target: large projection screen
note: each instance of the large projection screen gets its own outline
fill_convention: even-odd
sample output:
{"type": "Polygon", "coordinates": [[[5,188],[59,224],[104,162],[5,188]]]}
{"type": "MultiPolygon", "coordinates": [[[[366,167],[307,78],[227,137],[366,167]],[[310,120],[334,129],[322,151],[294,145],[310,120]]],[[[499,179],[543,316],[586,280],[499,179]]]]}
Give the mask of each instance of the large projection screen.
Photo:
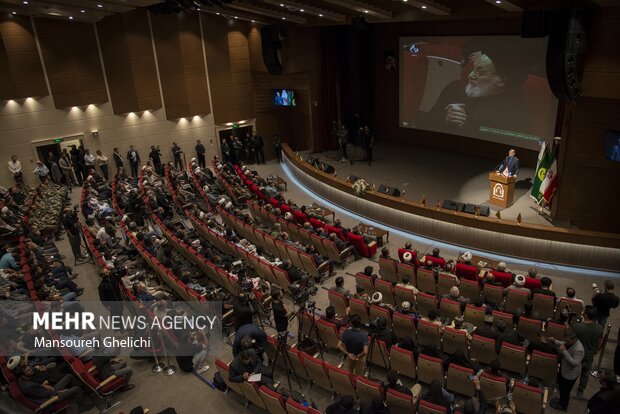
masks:
{"type": "Polygon", "coordinates": [[[456,36],[452,37],[400,37],[400,90],[399,121],[401,127],[427,130],[480,139],[522,148],[537,150],[542,140],[553,135],[557,108],[557,102],[548,85],[545,68],[547,39],[524,39],[517,36],[456,36]]]}

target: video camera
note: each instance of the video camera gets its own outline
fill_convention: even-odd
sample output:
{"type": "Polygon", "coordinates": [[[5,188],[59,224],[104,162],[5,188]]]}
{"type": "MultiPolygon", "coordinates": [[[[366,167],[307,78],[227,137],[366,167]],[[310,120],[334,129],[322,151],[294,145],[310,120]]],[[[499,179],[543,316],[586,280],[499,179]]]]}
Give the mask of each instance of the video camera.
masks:
{"type": "Polygon", "coordinates": [[[365,326],[368,330],[370,335],[371,334],[377,334],[381,332],[381,330],[378,325],[379,317],[378,317],[373,320],[369,321],[369,323],[365,324],[365,326]]]}
{"type": "Polygon", "coordinates": [[[309,282],[308,284],[304,286],[298,282],[296,282],[289,285],[289,291],[292,297],[294,303],[299,306],[306,304],[311,296],[315,296],[318,292],[318,288],[314,284],[309,282]]]}

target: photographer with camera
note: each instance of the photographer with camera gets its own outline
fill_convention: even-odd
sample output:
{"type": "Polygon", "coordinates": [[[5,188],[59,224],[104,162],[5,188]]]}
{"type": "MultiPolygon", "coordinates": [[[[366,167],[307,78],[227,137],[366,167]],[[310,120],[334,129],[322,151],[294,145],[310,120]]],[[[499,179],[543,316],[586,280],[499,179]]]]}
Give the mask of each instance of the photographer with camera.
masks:
{"type": "Polygon", "coordinates": [[[162,174],[161,152],[158,144],[156,147],[155,145],[151,145],[151,151],[149,154],[149,158],[152,160],[154,168],[157,173],[157,174],[162,175],[162,174]]]}
{"type": "Polygon", "coordinates": [[[72,252],[76,261],[79,260],[86,260],[88,257],[82,254],[80,243],[81,243],[81,232],[78,215],[79,206],[75,205],[72,209],[68,207],[64,208],[60,220],[66,231],[71,247],[72,252]]]}
{"type": "Polygon", "coordinates": [[[347,369],[354,374],[361,375],[366,365],[366,358],[369,349],[368,340],[368,336],[365,332],[361,330],[362,324],[360,315],[354,314],[350,316],[350,328],[342,334],[336,347],[347,356],[347,369]]]}
{"type": "Polygon", "coordinates": [[[559,398],[551,400],[550,406],[557,410],[566,412],[570,401],[570,394],[575,384],[581,373],[581,368],[585,353],[584,347],[579,340],[575,331],[569,327],[564,331],[564,341],[555,340],[555,344],[562,357],[557,378],[557,384],[559,392],[559,398]]]}
{"type": "Polygon", "coordinates": [[[184,170],[184,166],[182,161],[181,156],[183,153],[182,149],[180,148],[176,142],[173,142],[173,145],[171,149],[173,155],[174,161],[174,165],[175,169],[179,169],[184,170]]]}
{"type": "Polygon", "coordinates": [[[283,302],[283,298],[281,290],[277,289],[278,290],[273,290],[271,295],[272,301],[272,309],[275,325],[276,330],[279,334],[288,332],[288,324],[290,313],[286,308],[283,302]]]}

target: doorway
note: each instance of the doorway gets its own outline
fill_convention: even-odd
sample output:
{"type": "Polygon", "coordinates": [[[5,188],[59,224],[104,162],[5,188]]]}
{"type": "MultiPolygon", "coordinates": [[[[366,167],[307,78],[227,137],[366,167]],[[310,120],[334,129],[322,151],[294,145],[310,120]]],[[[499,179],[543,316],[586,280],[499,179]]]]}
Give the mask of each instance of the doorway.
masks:
{"type": "MultiPolygon", "coordinates": [[[[237,128],[231,128],[227,129],[219,130],[219,147],[221,153],[222,144],[225,139],[229,144],[232,136],[238,137],[245,145],[245,139],[246,135],[251,136],[253,131],[253,125],[247,125],[245,126],[241,126],[237,128]]],[[[234,161],[245,161],[244,156],[241,156],[242,159],[236,159],[240,156],[233,156],[234,161]]],[[[220,154],[221,159],[224,159],[223,154],[220,154]]]]}
{"type": "Polygon", "coordinates": [[[60,156],[61,152],[60,143],[52,143],[50,144],[39,145],[36,147],[38,158],[38,160],[42,161],[48,168],[51,168],[51,161],[57,162],[60,156]]]}

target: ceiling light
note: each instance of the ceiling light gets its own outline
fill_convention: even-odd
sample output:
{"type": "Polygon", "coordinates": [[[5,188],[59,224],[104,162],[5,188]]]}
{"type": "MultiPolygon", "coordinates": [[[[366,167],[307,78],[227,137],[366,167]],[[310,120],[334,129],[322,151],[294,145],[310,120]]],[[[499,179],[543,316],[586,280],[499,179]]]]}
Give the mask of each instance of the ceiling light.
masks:
{"type": "Polygon", "coordinates": [[[282,20],[286,20],[286,17],[282,17],[282,20]]]}
{"type": "Polygon", "coordinates": [[[72,20],[73,20],[73,16],[69,16],[69,19],[72,20]]]}
{"type": "Polygon", "coordinates": [[[234,16],[235,19],[238,19],[238,16],[234,16]]]}
{"type": "Polygon", "coordinates": [[[98,9],[99,8],[103,8],[103,5],[101,4],[97,4],[98,9]]]}
{"type": "Polygon", "coordinates": [[[426,9],[428,7],[426,5],[422,5],[421,7],[422,9],[426,9]]]}
{"type": "Polygon", "coordinates": [[[300,12],[304,12],[305,10],[304,9],[300,9],[300,12]]]}
{"type": "Polygon", "coordinates": [[[497,4],[501,4],[501,0],[496,0],[495,3],[497,4]]]}
{"type": "Polygon", "coordinates": [[[281,5],[279,6],[284,7],[284,4],[282,3],[279,4],[281,5]]]}
{"type": "Polygon", "coordinates": [[[252,23],[255,23],[255,20],[251,20],[252,23]]]}
{"type": "Polygon", "coordinates": [[[370,11],[366,10],[362,10],[365,12],[363,13],[367,13],[370,11]]]}
{"type": "Polygon", "coordinates": [[[23,1],[23,5],[24,4],[26,5],[30,3],[27,1],[23,1]]]}
{"type": "Polygon", "coordinates": [[[18,14],[14,11],[10,12],[14,15],[18,14]]]}
{"type": "Polygon", "coordinates": [[[218,12],[216,12],[216,15],[220,15],[220,13],[218,12]]]}
{"type": "Polygon", "coordinates": [[[85,10],[83,9],[79,11],[82,13],[85,13],[85,10]]]}
{"type": "Polygon", "coordinates": [[[319,14],[319,17],[323,17],[323,14],[319,14]]]}

